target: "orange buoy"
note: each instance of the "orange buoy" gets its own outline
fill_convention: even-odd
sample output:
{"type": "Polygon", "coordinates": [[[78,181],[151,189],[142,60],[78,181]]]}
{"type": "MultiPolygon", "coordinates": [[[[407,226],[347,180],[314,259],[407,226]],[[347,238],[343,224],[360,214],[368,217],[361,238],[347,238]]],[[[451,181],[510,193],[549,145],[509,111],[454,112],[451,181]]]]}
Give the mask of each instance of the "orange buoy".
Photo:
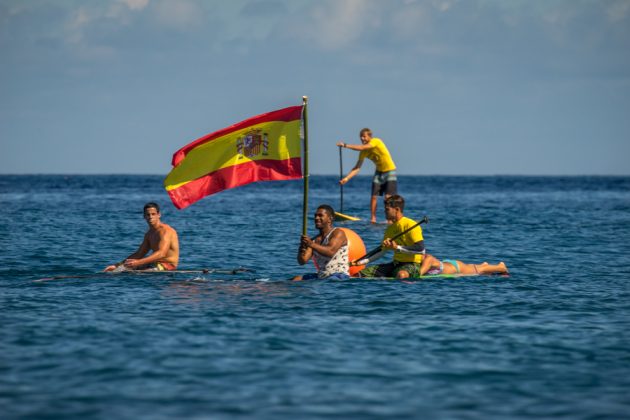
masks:
{"type": "MultiPolygon", "coordinates": [[[[342,227],[339,229],[343,230],[346,235],[348,242],[349,261],[353,261],[365,255],[366,253],[366,249],[363,241],[359,235],[355,232],[348,228],[342,227]]],[[[349,268],[350,276],[354,277],[358,272],[362,270],[366,266],[353,266],[349,268]]]]}

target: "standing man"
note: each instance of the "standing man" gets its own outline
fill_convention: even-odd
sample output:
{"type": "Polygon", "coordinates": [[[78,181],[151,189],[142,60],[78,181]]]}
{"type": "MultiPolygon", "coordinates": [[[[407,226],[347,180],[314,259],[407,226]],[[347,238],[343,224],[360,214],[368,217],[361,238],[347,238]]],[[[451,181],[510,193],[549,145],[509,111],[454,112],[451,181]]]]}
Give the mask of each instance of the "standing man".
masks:
{"type": "Polygon", "coordinates": [[[144,270],[167,271],[176,270],[178,264],[179,254],[179,246],[177,232],[170,226],[160,221],[160,210],[158,204],[151,202],[144,205],[144,218],[147,222],[149,229],[145,234],[144,239],[137,251],[127,257],[123,262],[106,267],[104,271],[144,270]],[[151,250],[151,255],[146,256],[151,250]]]}
{"type": "Polygon", "coordinates": [[[425,251],[422,229],[419,225],[395,240],[390,239],[411,227],[417,223],[403,214],[405,202],[401,195],[393,195],[385,200],[385,212],[387,220],[392,224],[385,229],[382,251],[367,259],[351,262],[351,265],[364,265],[378,259],[390,250],[394,251],[393,262],[370,266],[360,271],[361,277],[394,277],[398,278],[419,277],[421,272],[421,265],[425,251]]]}
{"type": "Polygon", "coordinates": [[[364,128],[360,132],[361,145],[348,144],[342,141],[338,142],[337,146],[355,150],[360,152],[357,163],[347,176],[339,181],[342,185],[346,183],[359,172],[365,158],[367,158],[375,164],[375,172],[372,184],[371,203],[370,207],[371,211],[371,223],[376,223],[377,195],[384,196],[385,200],[392,195],[397,194],[397,184],[396,167],[387,148],[381,139],[372,137],[372,131],[368,128],[364,128]]]}
{"type": "Polygon", "coordinates": [[[300,265],[304,265],[312,258],[317,270],[317,274],[308,274],[304,276],[297,276],[293,280],[313,279],[317,278],[322,279],[326,278],[340,280],[349,279],[349,271],[348,240],[343,230],[333,227],[334,215],[334,209],[328,205],[320,205],[317,209],[314,216],[314,222],[315,226],[319,231],[318,235],[312,239],[304,235],[301,236],[301,241],[297,256],[297,260],[300,265]]]}

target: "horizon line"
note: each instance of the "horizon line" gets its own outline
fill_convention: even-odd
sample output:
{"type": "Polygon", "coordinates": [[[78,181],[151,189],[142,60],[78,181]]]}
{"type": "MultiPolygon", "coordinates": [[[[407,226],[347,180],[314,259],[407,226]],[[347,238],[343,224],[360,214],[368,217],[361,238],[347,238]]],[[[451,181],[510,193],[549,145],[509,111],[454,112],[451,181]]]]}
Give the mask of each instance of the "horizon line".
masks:
{"type": "MultiPolygon", "coordinates": [[[[626,174],[397,174],[397,176],[441,177],[630,177],[630,173],[626,174]]],[[[166,176],[165,174],[147,173],[82,173],[33,172],[29,173],[0,173],[0,176],[162,176],[166,176]]],[[[336,174],[312,173],[308,176],[339,176],[336,174]]],[[[357,178],[370,178],[374,175],[366,174],[358,174],[357,178]]]]}

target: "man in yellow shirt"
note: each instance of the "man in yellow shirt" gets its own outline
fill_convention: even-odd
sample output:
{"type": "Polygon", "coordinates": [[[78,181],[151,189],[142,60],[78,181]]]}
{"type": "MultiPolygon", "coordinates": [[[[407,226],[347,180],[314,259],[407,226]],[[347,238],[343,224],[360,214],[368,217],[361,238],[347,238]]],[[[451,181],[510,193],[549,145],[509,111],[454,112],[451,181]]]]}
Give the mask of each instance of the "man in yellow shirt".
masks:
{"type": "Polygon", "coordinates": [[[371,222],[376,224],[377,195],[384,196],[385,200],[389,197],[397,193],[397,186],[396,167],[387,148],[381,139],[372,137],[372,131],[368,128],[364,128],[360,132],[361,145],[349,144],[342,141],[338,142],[337,146],[355,150],[360,152],[358,160],[356,164],[346,177],[340,180],[341,185],[345,184],[353,177],[358,174],[365,158],[367,158],[373,162],[376,168],[372,184],[371,207],[371,222]]]}
{"type": "Polygon", "coordinates": [[[419,277],[425,252],[422,230],[419,225],[395,240],[390,239],[411,227],[417,222],[403,215],[405,201],[400,195],[393,195],[385,200],[385,212],[387,220],[392,222],[385,231],[381,251],[369,258],[357,261],[352,261],[349,265],[364,265],[381,258],[389,249],[394,251],[393,262],[369,266],[360,272],[361,277],[394,277],[398,278],[419,277]]]}

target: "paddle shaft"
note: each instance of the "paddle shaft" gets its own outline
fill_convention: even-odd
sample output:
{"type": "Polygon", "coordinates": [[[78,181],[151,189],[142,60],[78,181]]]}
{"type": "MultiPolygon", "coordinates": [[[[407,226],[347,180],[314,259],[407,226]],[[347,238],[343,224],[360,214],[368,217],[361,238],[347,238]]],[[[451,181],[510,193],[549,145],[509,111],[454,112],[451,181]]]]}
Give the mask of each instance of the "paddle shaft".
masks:
{"type": "MultiPolygon", "coordinates": [[[[391,238],[390,237],[391,242],[398,238],[407,233],[418,226],[424,223],[428,223],[429,220],[427,216],[424,216],[423,219],[407,229],[391,238]]],[[[382,246],[379,246],[375,248],[374,249],[355,261],[359,261],[372,256],[378,253],[382,250],[382,246]]]]}
{"type": "MultiPolygon", "coordinates": [[[[339,146],[339,157],[340,177],[340,181],[343,179],[343,169],[342,150],[342,146],[339,146]]],[[[340,182],[340,208],[339,212],[343,214],[343,184],[340,182]]]]}

